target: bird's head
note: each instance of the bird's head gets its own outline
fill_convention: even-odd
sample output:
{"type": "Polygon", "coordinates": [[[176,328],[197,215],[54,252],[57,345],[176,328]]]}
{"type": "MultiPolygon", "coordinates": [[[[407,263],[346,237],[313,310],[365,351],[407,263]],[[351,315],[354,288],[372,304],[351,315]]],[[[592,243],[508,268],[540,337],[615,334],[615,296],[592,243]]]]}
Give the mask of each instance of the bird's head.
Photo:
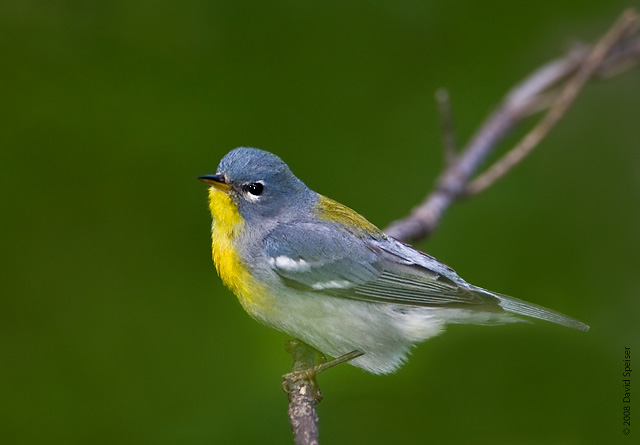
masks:
{"type": "Polygon", "coordinates": [[[230,202],[234,204],[244,219],[258,221],[258,218],[272,217],[283,212],[292,213],[307,208],[318,196],[293,174],[285,162],[275,155],[266,151],[253,148],[241,147],[233,150],[223,157],[218,167],[216,174],[202,176],[198,178],[210,186],[210,198],[215,199],[219,192],[225,194],[230,202]]]}

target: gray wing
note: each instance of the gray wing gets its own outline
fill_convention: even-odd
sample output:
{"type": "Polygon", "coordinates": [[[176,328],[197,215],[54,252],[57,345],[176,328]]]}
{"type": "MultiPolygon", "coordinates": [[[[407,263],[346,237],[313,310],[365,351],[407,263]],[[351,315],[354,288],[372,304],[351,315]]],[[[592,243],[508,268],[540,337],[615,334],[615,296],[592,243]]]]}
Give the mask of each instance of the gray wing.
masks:
{"type": "Polygon", "coordinates": [[[378,251],[378,264],[382,271],[374,280],[362,284],[353,289],[354,296],[364,300],[423,306],[460,306],[477,309],[488,310],[501,310],[498,304],[499,300],[491,294],[478,293],[449,267],[439,262],[434,258],[392,238],[388,238],[384,240],[369,240],[369,245],[378,251]]]}
{"type": "Polygon", "coordinates": [[[263,249],[269,264],[282,278],[286,285],[311,291],[320,291],[336,296],[374,302],[382,302],[419,306],[484,305],[490,304],[500,311],[497,298],[490,294],[476,292],[451,269],[429,256],[391,238],[360,238],[329,225],[314,223],[299,223],[279,226],[265,238],[263,249]]]}
{"type": "Polygon", "coordinates": [[[415,306],[446,307],[460,307],[484,311],[504,311],[548,321],[581,330],[590,329],[586,324],[557,312],[508,296],[492,292],[469,284],[461,278],[450,268],[430,256],[392,238],[386,237],[361,238],[330,225],[315,223],[298,223],[294,225],[280,225],[265,238],[263,249],[269,264],[287,285],[310,291],[320,291],[339,297],[375,302],[382,302],[415,306]]]}
{"type": "Polygon", "coordinates": [[[269,265],[284,279],[286,284],[307,290],[336,289],[349,289],[375,279],[381,272],[376,263],[377,255],[357,238],[349,233],[341,231],[329,225],[298,222],[300,223],[280,225],[268,234],[263,243],[263,252],[266,256],[269,265]]]}

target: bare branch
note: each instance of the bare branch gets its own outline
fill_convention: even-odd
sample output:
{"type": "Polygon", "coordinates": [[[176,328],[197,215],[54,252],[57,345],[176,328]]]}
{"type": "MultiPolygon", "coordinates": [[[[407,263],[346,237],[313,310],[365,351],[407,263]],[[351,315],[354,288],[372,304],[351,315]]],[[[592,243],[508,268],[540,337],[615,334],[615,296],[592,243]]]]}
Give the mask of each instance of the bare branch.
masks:
{"type": "MultiPolygon", "coordinates": [[[[635,10],[627,10],[593,49],[586,46],[577,46],[564,57],[549,63],[534,72],[509,92],[501,104],[479,128],[463,150],[459,153],[455,162],[448,165],[439,178],[434,189],[421,204],[414,208],[408,217],[392,223],[386,230],[387,234],[404,241],[416,241],[428,237],[435,229],[444,213],[454,201],[463,197],[467,194],[480,192],[480,182],[470,188],[469,183],[480,165],[506,135],[531,114],[549,108],[548,112],[541,120],[533,136],[524,137],[523,144],[529,148],[517,150],[525,155],[532,150],[557,122],[591,76],[609,77],[638,64],[640,60],[640,40],[636,35],[640,21],[635,10]]],[[[520,159],[512,159],[500,167],[502,176],[520,159]]],[[[493,181],[486,184],[482,190],[491,185],[493,181]]],[[[512,158],[525,156],[512,154],[512,158]]],[[[492,178],[488,175],[483,181],[492,178]]]]}
{"type": "Polygon", "coordinates": [[[604,62],[596,74],[599,78],[606,79],[616,76],[635,66],[640,58],[640,37],[624,42],[620,45],[617,45],[611,52],[611,54],[604,62]]]}
{"type": "Polygon", "coordinates": [[[494,164],[483,174],[468,185],[463,193],[468,196],[474,195],[484,191],[507,173],[530,153],[558,122],[568,109],[587,82],[602,63],[613,46],[631,29],[638,23],[638,17],[633,11],[627,10],[609,31],[592,49],[581,64],[576,72],[568,81],[555,101],[546,114],[534,128],[511,150],[502,158],[494,164]]]}

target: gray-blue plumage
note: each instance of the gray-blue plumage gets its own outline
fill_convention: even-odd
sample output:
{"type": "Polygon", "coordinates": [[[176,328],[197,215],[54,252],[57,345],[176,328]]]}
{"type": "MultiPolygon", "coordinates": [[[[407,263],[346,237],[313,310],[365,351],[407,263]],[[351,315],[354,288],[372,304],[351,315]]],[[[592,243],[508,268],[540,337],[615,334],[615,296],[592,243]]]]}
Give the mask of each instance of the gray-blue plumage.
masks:
{"type": "MultiPolygon", "coordinates": [[[[351,363],[375,373],[393,372],[405,359],[408,350],[416,343],[438,334],[450,323],[495,324],[523,320],[511,314],[524,315],[587,331],[588,326],[569,317],[542,307],[471,285],[458,276],[455,271],[434,258],[380,232],[364,220],[366,228],[349,226],[349,217],[331,217],[332,203],[322,213],[317,209],[328,200],[310,189],[292,173],[287,165],[276,155],[253,148],[237,148],[223,158],[218,168],[244,221],[244,230],[235,242],[246,266],[258,284],[268,289],[272,297],[269,310],[245,308],[258,320],[301,339],[324,353],[335,356],[357,350],[365,354],[351,363]],[[249,193],[247,186],[260,184],[260,194],[249,193]]],[[[338,205],[341,212],[350,214],[351,210],[338,205]]]]}

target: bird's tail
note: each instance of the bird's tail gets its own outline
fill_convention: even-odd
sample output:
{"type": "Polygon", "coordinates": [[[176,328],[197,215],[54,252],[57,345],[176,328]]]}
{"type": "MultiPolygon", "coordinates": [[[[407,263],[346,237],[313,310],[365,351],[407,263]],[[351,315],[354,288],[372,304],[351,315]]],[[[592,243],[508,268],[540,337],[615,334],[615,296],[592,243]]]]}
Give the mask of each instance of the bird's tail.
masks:
{"type": "Polygon", "coordinates": [[[481,292],[491,295],[499,299],[499,304],[505,311],[551,322],[568,327],[584,331],[589,331],[589,326],[577,320],[555,311],[527,302],[505,295],[485,290],[486,289],[476,288],[481,292]]]}

